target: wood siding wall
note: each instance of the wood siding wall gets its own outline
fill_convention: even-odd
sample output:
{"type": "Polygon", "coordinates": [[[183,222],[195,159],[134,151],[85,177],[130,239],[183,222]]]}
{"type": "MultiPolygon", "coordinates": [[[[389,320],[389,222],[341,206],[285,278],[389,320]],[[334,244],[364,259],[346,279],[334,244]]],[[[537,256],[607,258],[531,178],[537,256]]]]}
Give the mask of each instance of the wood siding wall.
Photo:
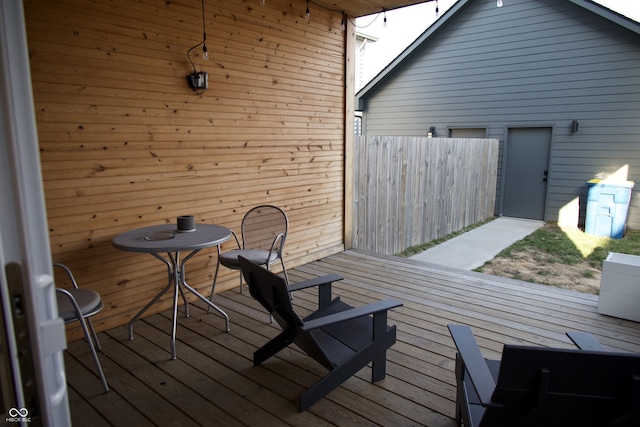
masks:
{"type": "MultiPolygon", "coordinates": [[[[258,0],[235,1],[205,0],[207,45],[211,59],[203,61],[200,47],[191,52],[197,70],[209,72],[209,90],[198,96],[187,86],[186,76],[193,72],[185,53],[203,38],[200,0],[117,0],[109,1],[71,0],[25,0],[27,27],[51,244],[54,260],[69,264],[82,284],[101,292],[107,307],[96,319],[99,331],[125,323],[166,284],[166,268],[150,255],[121,252],[110,246],[113,235],[142,226],[175,222],[178,215],[193,214],[199,223],[214,223],[238,230],[243,213],[256,204],[270,203],[282,207],[289,216],[290,230],[285,253],[286,264],[291,267],[343,250],[345,85],[344,34],[340,28],[342,14],[314,7],[310,23],[305,20],[305,1],[268,0],[263,7],[258,0]]],[[[216,262],[215,247],[196,255],[188,264],[189,283],[208,295],[216,262]]],[[[224,270],[217,291],[237,286],[238,273],[224,270]]],[[[168,308],[168,298],[150,310],[149,314],[168,308]]]]}
{"type": "MultiPolygon", "coordinates": [[[[550,161],[546,217],[547,221],[558,221],[560,210],[579,199],[583,221],[587,189],[585,182],[593,177],[604,178],[628,169],[628,179],[640,182],[640,36],[568,1],[544,0],[515,0],[506,2],[502,8],[495,8],[495,0],[474,0],[417,49],[378,86],[367,94],[363,133],[381,135],[425,136],[430,126],[436,126],[438,136],[446,136],[449,128],[465,127],[488,128],[488,137],[501,140],[501,161],[498,170],[503,171],[502,155],[507,127],[537,126],[554,127],[554,136],[550,161]],[[570,132],[572,120],[579,120],[580,126],[578,133],[570,132]]],[[[635,186],[627,223],[632,228],[640,228],[640,185],[635,186]]],[[[502,189],[498,178],[498,203],[502,189]]]]}
{"type": "Polygon", "coordinates": [[[355,225],[354,230],[354,248],[388,255],[398,253],[409,247],[428,242],[492,217],[495,197],[499,141],[487,139],[468,139],[446,138],[358,136],[355,143],[356,197],[354,204],[355,225]]]}

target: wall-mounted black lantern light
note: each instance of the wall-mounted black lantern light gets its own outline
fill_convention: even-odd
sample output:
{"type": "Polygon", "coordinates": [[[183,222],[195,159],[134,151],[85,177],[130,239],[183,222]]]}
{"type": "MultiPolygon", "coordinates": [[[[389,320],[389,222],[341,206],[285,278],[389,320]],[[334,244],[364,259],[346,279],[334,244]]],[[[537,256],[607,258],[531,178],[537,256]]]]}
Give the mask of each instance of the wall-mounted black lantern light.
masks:
{"type": "Polygon", "coordinates": [[[571,132],[574,133],[578,132],[579,128],[579,122],[577,120],[573,120],[571,123],[571,132]]]}

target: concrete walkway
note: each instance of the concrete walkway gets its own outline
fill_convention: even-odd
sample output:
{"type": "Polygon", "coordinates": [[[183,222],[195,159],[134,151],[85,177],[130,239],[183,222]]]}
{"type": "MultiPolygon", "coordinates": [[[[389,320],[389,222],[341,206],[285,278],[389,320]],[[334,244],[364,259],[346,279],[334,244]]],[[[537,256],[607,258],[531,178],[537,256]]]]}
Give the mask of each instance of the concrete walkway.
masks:
{"type": "Polygon", "coordinates": [[[479,267],[496,256],[499,252],[532,233],[544,225],[544,222],[517,218],[500,217],[488,223],[440,244],[409,258],[421,261],[467,270],[472,270],[479,267]]]}

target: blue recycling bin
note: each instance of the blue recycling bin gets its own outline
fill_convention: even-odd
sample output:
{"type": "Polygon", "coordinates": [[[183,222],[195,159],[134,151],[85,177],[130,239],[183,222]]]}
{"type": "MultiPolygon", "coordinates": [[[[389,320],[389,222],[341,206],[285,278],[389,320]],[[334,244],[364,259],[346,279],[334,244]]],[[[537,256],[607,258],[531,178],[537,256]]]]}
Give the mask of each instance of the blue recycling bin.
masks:
{"type": "Polygon", "coordinates": [[[611,182],[607,182],[596,179],[593,179],[587,182],[588,191],[585,226],[585,232],[592,235],[608,237],[618,239],[622,238],[624,234],[629,204],[631,196],[631,191],[634,185],[634,181],[611,182]]]}

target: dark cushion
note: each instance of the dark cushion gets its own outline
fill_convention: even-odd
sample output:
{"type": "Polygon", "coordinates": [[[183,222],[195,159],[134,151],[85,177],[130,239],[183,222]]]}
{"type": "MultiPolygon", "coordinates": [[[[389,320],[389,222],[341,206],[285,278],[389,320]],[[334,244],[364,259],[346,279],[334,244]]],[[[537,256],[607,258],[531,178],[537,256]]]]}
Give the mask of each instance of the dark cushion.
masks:
{"type": "MultiPolygon", "coordinates": [[[[221,254],[220,259],[220,263],[227,268],[236,269],[240,270],[240,263],[238,257],[241,256],[256,264],[263,266],[267,266],[267,259],[269,258],[269,251],[265,250],[252,249],[248,250],[234,250],[221,254]]],[[[268,262],[269,265],[279,259],[277,252],[271,252],[271,256],[268,262]]]]}

